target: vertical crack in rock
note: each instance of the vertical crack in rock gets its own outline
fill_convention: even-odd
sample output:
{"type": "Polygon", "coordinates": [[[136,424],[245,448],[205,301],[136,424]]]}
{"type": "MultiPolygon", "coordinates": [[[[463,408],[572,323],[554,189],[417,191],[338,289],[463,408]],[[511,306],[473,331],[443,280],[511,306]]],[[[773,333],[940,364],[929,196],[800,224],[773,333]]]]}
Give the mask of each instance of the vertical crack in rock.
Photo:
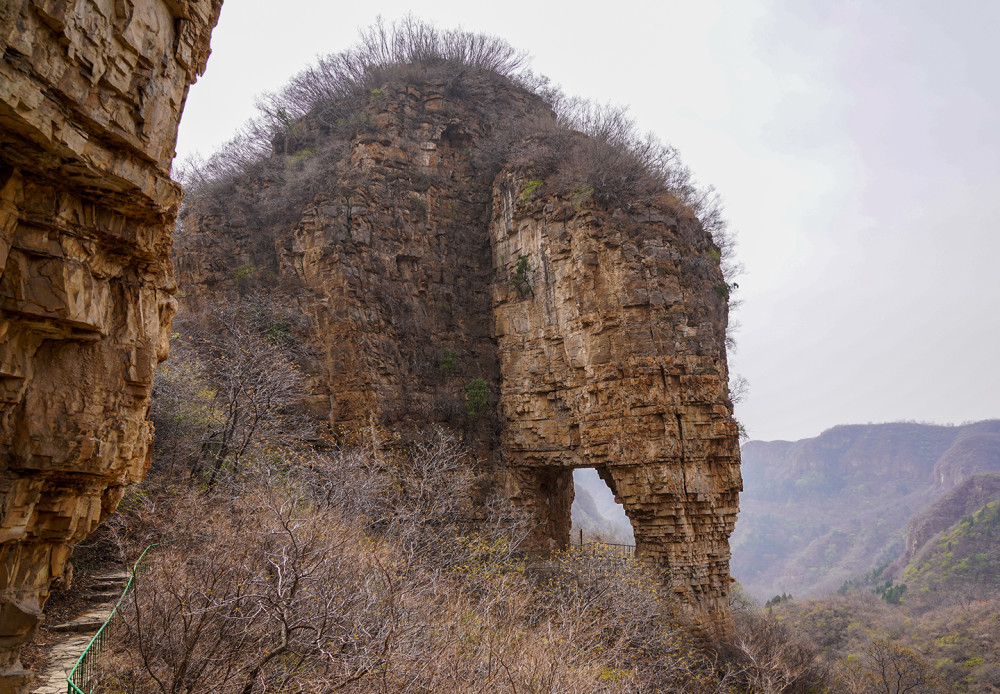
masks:
{"type": "Polygon", "coordinates": [[[689,498],[688,494],[686,464],[684,449],[684,436],[682,418],[681,413],[676,413],[677,429],[677,436],[679,445],[680,457],[680,468],[682,475],[683,489],[685,501],[689,498]]]}

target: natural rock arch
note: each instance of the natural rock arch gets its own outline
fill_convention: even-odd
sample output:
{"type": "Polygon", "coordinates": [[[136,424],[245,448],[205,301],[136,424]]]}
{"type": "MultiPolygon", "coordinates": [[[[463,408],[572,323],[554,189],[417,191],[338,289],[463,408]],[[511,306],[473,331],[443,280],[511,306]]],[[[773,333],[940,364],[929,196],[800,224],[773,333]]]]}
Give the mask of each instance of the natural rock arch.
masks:
{"type": "Polygon", "coordinates": [[[491,237],[499,281],[494,288],[496,331],[501,374],[502,443],[516,499],[540,522],[535,541],[542,547],[568,544],[573,467],[595,467],[626,510],[635,532],[637,552],[667,567],[683,603],[696,621],[706,622],[707,631],[728,629],[729,536],[735,524],[740,486],[738,436],[728,400],[725,346],[726,313],[714,288],[723,278],[708,260],[707,237],[695,220],[677,212],[667,201],[630,214],[618,209],[612,214],[567,200],[543,199],[526,206],[517,197],[525,182],[512,175],[496,183],[491,237]],[[527,258],[538,289],[528,297],[506,282],[517,258],[527,258]]]}

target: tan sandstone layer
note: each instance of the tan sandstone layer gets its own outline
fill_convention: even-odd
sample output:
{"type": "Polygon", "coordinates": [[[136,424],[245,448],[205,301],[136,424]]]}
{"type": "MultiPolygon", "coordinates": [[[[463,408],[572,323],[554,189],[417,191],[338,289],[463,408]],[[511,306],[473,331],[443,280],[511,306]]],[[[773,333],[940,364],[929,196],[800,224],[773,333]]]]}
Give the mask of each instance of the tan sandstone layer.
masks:
{"type": "Polygon", "coordinates": [[[638,553],[669,567],[675,589],[694,617],[723,627],[728,623],[729,537],[735,525],[740,487],[738,435],[728,399],[725,337],[727,310],[719,291],[723,281],[710,240],[693,217],[667,196],[653,206],[608,212],[580,196],[535,195],[527,178],[505,175],[495,182],[491,235],[496,273],[494,287],[496,326],[502,377],[500,405],[504,426],[501,442],[508,468],[513,468],[517,498],[542,522],[540,542],[556,548],[568,545],[571,470],[578,467],[595,467],[626,511],[634,530],[638,553]],[[514,282],[519,258],[527,268],[525,288],[514,282]]]}
{"type": "Polygon", "coordinates": [[[218,18],[222,0],[9,0],[0,6],[0,324],[0,640],[0,694],[25,691],[32,677],[18,663],[19,648],[33,636],[52,582],[62,576],[71,548],[117,506],[125,485],[142,479],[153,429],[147,419],[154,366],[166,356],[169,325],[175,308],[168,248],[182,191],[170,178],[177,125],[189,86],[206,66],[210,33],[218,18]]]}

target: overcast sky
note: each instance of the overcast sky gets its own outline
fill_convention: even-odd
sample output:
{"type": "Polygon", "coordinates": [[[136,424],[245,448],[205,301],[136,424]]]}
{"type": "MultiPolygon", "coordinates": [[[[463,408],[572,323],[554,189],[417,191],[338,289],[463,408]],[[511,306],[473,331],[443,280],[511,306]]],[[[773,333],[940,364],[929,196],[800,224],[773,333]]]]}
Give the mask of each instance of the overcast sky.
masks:
{"type": "Polygon", "coordinates": [[[256,95],[277,88],[321,54],[343,50],[380,14],[390,21],[410,12],[445,29],[457,27],[498,35],[532,55],[532,67],[571,94],[629,107],[641,127],[677,147],[700,181],[721,191],[746,272],[740,279],[737,350],[729,356],[732,370],[749,378],[751,391],[736,413],[755,439],[795,439],[813,436],[836,424],[913,420],[946,423],[1000,417],[1000,295],[1000,7],[994,0],[756,1],[610,2],[600,6],[564,1],[495,3],[390,1],[348,3],[317,0],[226,0],[206,75],[191,89],[178,141],[179,161],[195,152],[209,154],[253,114],[256,95]]]}

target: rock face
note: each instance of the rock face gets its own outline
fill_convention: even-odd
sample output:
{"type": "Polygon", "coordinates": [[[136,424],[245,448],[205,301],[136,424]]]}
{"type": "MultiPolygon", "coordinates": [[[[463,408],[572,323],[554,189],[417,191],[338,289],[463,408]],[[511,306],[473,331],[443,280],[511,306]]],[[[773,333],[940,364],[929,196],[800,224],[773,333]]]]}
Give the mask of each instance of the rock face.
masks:
{"type": "Polygon", "coordinates": [[[727,397],[727,370],[724,346],[727,306],[715,289],[723,279],[710,257],[710,242],[693,217],[666,201],[628,213],[618,208],[610,213],[577,198],[523,195],[530,182],[508,175],[496,181],[490,230],[495,267],[494,306],[501,373],[502,450],[517,485],[516,497],[540,522],[538,542],[552,546],[568,545],[573,467],[594,467],[613,491],[633,525],[638,552],[669,567],[679,594],[697,616],[724,622],[727,614],[729,538],[735,522],[741,485],[736,431],[727,397]],[[516,281],[518,260],[523,266],[527,291],[516,281]]]}
{"type": "Polygon", "coordinates": [[[313,347],[314,406],[335,429],[361,427],[373,419],[397,430],[441,423],[463,427],[478,444],[497,485],[503,486],[538,526],[531,540],[539,549],[565,546],[569,539],[573,468],[595,467],[623,504],[634,527],[638,552],[670,568],[675,587],[694,618],[711,630],[728,627],[729,537],[735,522],[740,485],[738,437],[727,394],[726,291],[712,239],[682,203],[666,194],[641,205],[600,205],[590,188],[559,185],[553,168],[536,164],[532,142],[504,145],[525,153],[520,162],[490,169],[490,153],[505,122],[552,122],[552,112],[539,98],[498,77],[479,85],[414,70],[403,80],[389,80],[361,106],[364,128],[355,135],[311,137],[308,118],[296,128],[297,145],[276,140],[274,157],[251,171],[199,193],[187,206],[174,254],[184,311],[198,313],[227,294],[261,289],[281,310],[308,318],[301,337],[313,347]],[[464,388],[479,378],[488,386],[490,413],[471,423],[465,411],[464,388]]]}
{"type": "Polygon", "coordinates": [[[205,67],[210,33],[217,20],[222,0],[137,0],[95,1],[7,0],[0,7],[0,327],[0,564],[0,693],[24,691],[32,675],[21,670],[17,654],[39,623],[51,582],[61,576],[72,547],[116,507],[125,485],[142,478],[153,431],[147,419],[154,366],[166,356],[169,325],[175,309],[168,249],[182,190],[169,179],[177,126],[188,86],[205,67]]]}
{"type": "Polygon", "coordinates": [[[1000,475],[978,474],[969,477],[925,509],[908,523],[904,553],[894,564],[901,571],[916,558],[918,554],[932,538],[969,515],[984,507],[988,503],[1000,498],[1000,475]]]}

